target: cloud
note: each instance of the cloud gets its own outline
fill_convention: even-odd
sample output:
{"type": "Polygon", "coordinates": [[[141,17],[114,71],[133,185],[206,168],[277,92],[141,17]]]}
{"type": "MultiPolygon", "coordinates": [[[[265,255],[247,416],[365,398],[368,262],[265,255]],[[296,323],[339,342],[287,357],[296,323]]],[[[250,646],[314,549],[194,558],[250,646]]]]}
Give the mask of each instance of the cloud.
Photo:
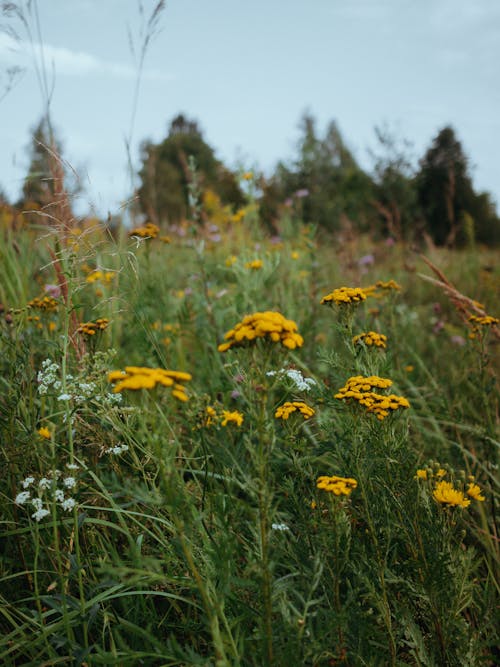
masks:
{"type": "MultiPolygon", "coordinates": [[[[33,57],[40,63],[44,61],[48,69],[53,69],[57,75],[70,76],[93,76],[98,75],[126,79],[135,79],[137,75],[137,69],[132,66],[99,58],[90,53],[47,44],[31,43],[24,41],[17,41],[8,34],[0,33],[0,62],[17,65],[26,68],[33,67],[33,57]]],[[[172,74],[155,69],[145,69],[142,74],[143,79],[154,81],[170,81],[174,78],[172,74]]]]}

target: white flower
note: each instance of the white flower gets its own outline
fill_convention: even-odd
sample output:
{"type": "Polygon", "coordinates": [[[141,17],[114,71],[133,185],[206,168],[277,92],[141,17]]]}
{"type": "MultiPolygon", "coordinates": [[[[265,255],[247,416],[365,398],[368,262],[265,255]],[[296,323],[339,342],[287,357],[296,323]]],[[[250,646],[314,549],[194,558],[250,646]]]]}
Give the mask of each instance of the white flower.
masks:
{"type": "Polygon", "coordinates": [[[69,489],[74,488],[76,485],[76,481],[74,477],[68,477],[63,480],[63,482],[65,487],[69,489]]]}
{"type": "Polygon", "coordinates": [[[24,489],[27,489],[35,480],[36,479],[32,476],[29,476],[22,481],[22,485],[24,489]]]}
{"type": "Polygon", "coordinates": [[[50,487],[51,485],[51,480],[45,477],[44,477],[40,479],[38,484],[39,488],[39,489],[44,490],[50,487]]]}
{"type": "Polygon", "coordinates": [[[64,499],[64,492],[60,489],[56,489],[55,492],[55,500],[62,503],[64,499]]]}
{"type": "Polygon", "coordinates": [[[41,510],[43,503],[41,498],[37,497],[35,498],[33,498],[31,502],[32,506],[37,510],[41,510]]]}
{"type": "Polygon", "coordinates": [[[71,463],[67,463],[66,466],[69,470],[75,470],[75,471],[79,469],[79,467],[77,464],[71,463]]]}
{"type": "Polygon", "coordinates": [[[45,517],[50,514],[49,510],[41,508],[40,507],[33,515],[32,513],[32,518],[33,518],[38,522],[45,517]]]}
{"type": "Polygon", "coordinates": [[[118,455],[126,451],[128,451],[129,447],[125,444],[121,444],[113,447],[106,450],[106,453],[110,454],[114,454],[118,455]]]}
{"type": "Polygon", "coordinates": [[[63,510],[68,511],[69,511],[75,507],[76,503],[74,499],[72,498],[66,498],[61,504],[63,510]]]}
{"type": "Polygon", "coordinates": [[[30,498],[30,492],[28,491],[23,491],[18,494],[15,499],[15,503],[18,505],[22,505],[26,503],[30,498]]]}
{"type": "Polygon", "coordinates": [[[286,531],[290,530],[288,526],[284,523],[272,523],[271,529],[272,528],[273,530],[282,531],[286,531]]]}
{"type": "Polygon", "coordinates": [[[71,394],[67,393],[61,393],[57,398],[58,401],[67,401],[71,400],[72,397],[71,394]]]}
{"type": "Polygon", "coordinates": [[[317,384],[313,378],[304,378],[300,370],[292,369],[288,369],[286,372],[287,377],[293,381],[297,388],[301,391],[310,391],[311,387],[317,384]]]}

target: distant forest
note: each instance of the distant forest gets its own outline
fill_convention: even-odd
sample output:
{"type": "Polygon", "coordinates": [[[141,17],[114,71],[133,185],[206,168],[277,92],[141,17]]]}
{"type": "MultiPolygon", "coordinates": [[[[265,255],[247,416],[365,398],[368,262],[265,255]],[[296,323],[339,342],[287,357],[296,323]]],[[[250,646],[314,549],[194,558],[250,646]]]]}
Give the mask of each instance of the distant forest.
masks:
{"type": "MultiPolygon", "coordinates": [[[[259,209],[260,220],[270,233],[279,233],[280,221],[287,213],[332,234],[347,230],[414,243],[431,242],[440,246],[458,247],[478,243],[492,245],[500,243],[500,220],[490,193],[474,191],[469,162],[453,126],[444,126],[435,136],[416,167],[410,157],[408,144],[398,140],[388,131],[376,129],[378,148],[372,155],[374,168],[369,172],[359,165],[334,121],[329,123],[323,135],[319,134],[314,116],[305,113],[300,122],[300,134],[294,159],[288,162],[279,162],[271,175],[252,174],[253,197],[259,209]]],[[[164,229],[178,224],[189,216],[189,197],[192,190],[194,164],[196,183],[202,197],[199,219],[201,223],[231,221],[247,200],[247,181],[217,159],[215,150],[206,141],[196,121],[179,114],[171,122],[165,139],[157,144],[147,141],[142,144],[135,196],[137,212],[164,229]]],[[[20,211],[48,207],[57,195],[57,175],[52,174],[47,146],[62,154],[62,149],[46,120],[42,120],[33,132],[29,169],[19,201],[12,203],[0,192],[0,205],[20,211]]],[[[69,193],[77,191],[77,179],[69,172],[64,176],[69,193]]]]}

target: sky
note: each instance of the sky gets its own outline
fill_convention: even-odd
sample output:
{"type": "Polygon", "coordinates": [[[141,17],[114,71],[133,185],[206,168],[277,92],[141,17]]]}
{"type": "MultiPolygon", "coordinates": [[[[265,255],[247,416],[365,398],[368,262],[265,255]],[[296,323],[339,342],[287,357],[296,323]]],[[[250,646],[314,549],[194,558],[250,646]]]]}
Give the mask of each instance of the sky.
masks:
{"type": "Polygon", "coordinates": [[[64,148],[64,158],[78,171],[83,190],[75,209],[102,215],[117,214],[131,192],[126,145],[128,140],[134,169],[140,167],[140,144],[145,140],[159,142],[166,137],[170,122],[180,111],[198,121],[206,141],[214,148],[218,157],[231,167],[258,168],[269,174],[279,160],[292,161],[296,155],[300,118],[307,110],[317,118],[318,132],[323,132],[328,122],[335,119],[348,146],[365,170],[374,168],[370,151],[377,148],[374,127],[385,126],[398,137],[412,142],[410,153],[416,164],[441,128],[451,123],[469,159],[474,186],[478,191],[488,190],[500,204],[500,0],[187,0],[167,0],[146,51],[139,92],[135,98],[140,47],[147,20],[159,0],[20,0],[28,27],[14,17],[0,16],[0,103],[0,187],[12,201],[19,195],[29,163],[30,132],[42,116],[45,100],[36,73],[44,70],[48,81],[52,122],[64,148]],[[17,66],[23,71],[8,91],[8,70],[17,66]]]}

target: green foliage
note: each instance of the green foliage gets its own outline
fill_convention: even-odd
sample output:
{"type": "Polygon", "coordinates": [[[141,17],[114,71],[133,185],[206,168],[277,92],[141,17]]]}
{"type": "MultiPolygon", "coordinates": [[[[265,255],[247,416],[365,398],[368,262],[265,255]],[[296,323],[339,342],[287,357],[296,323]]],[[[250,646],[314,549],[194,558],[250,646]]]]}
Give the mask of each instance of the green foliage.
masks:
{"type": "Polygon", "coordinates": [[[476,194],[468,170],[468,161],[453,129],[449,126],[440,130],[420,163],[420,169],[417,175],[417,188],[419,201],[427,226],[427,231],[437,245],[453,245],[464,239],[463,224],[464,216],[469,215],[474,222],[475,236],[479,241],[487,243],[497,242],[500,234],[500,221],[496,214],[490,198],[486,193],[476,194]]]}
{"type": "Polygon", "coordinates": [[[140,173],[141,184],[138,192],[141,209],[154,222],[173,224],[187,218],[189,210],[188,195],[190,181],[189,168],[189,158],[194,157],[203,188],[209,188],[218,194],[224,203],[239,206],[243,204],[244,199],[234,175],[216,158],[213,150],[204,140],[196,122],[188,120],[181,113],[171,123],[167,138],[158,144],[144,143],[142,147],[142,167],[140,173]]]}
{"type": "MultiPolygon", "coordinates": [[[[32,229],[7,237],[0,265],[0,287],[9,311],[0,316],[0,437],[4,473],[0,482],[4,510],[0,530],[0,660],[1,664],[278,666],[285,665],[412,665],[489,666],[495,665],[498,552],[493,518],[497,507],[498,405],[492,326],[475,333],[433,285],[417,278],[403,244],[390,248],[359,237],[343,261],[340,247],[317,241],[311,228],[296,222],[279,246],[236,225],[215,242],[206,238],[173,236],[169,245],[156,239],[111,241],[101,230],[83,231],[64,246],[56,230],[49,242],[53,258],[32,229]],[[263,336],[222,353],[217,349],[227,332],[248,313],[275,310],[296,321],[305,345],[291,350],[263,336]],[[391,378],[393,392],[411,403],[380,420],[361,405],[335,397],[348,378],[360,375],[391,378]],[[107,372],[132,366],[181,370],[193,375],[186,383],[189,402],[177,401],[166,385],[114,393],[107,372]],[[320,306],[321,297],[342,284],[367,286],[393,277],[403,290],[386,288],[354,305],[320,306]],[[446,505],[435,499],[436,480],[441,476],[463,490],[472,474],[486,500],[470,499],[470,507],[446,505]],[[40,285],[58,283],[57,266],[67,279],[68,295],[57,296],[57,310],[34,317],[26,301],[39,293],[40,285]],[[316,486],[321,475],[353,478],[357,485],[349,495],[336,495],[316,486]],[[352,335],[371,330],[387,335],[387,349],[352,343],[352,335]],[[283,420],[274,414],[286,402],[306,402],[315,412],[307,421],[297,410],[283,420]],[[75,325],[102,317],[110,318],[109,326],[87,341],[75,325]],[[34,506],[16,497],[25,490],[39,495],[48,514],[37,521],[34,506]],[[361,268],[349,258],[372,252],[376,265],[361,268]],[[60,495],[77,503],[65,510],[60,495]],[[298,372],[310,382],[297,382],[298,372]],[[428,477],[416,479],[417,468],[428,477]]],[[[489,307],[499,274],[493,251],[438,251],[434,260],[456,284],[489,307]]]]}

